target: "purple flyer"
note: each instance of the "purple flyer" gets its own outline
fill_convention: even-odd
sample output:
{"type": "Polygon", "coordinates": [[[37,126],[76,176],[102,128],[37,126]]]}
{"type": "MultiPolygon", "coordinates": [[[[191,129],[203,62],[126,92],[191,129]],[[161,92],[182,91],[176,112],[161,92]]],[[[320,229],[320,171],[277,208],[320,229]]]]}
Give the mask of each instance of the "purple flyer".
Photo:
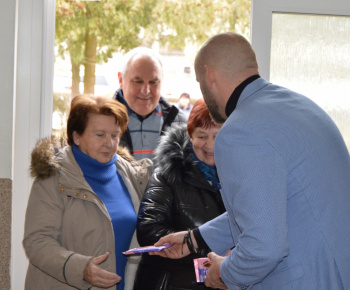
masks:
{"type": "Polygon", "coordinates": [[[171,247],[174,244],[164,244],[166,245],[158,246],[159,247],[153,246],[149,246],[134,248],[129,250],[125,252],[122,253],[125,255],[130,255],[143,253],[148,252],[152,252],[161,251],[164,249],[171,247]]]}

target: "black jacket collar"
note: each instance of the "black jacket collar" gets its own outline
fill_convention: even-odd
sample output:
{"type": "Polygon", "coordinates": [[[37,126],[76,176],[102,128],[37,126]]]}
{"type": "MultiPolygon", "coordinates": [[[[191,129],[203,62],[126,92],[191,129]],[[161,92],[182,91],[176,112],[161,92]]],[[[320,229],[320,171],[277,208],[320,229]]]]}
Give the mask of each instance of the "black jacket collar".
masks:
{"type": "Polygon", "coordinates": [[[226,105],[225,110],[226,116],[229,117],[229,116],[234,110],[235,109],[238,102],[238,100],[242,92],[246,86],[252,82],[261,77],[258,75],[253,75],[245,80],[238,86],[235,89],[231,95],[226,105]]]}

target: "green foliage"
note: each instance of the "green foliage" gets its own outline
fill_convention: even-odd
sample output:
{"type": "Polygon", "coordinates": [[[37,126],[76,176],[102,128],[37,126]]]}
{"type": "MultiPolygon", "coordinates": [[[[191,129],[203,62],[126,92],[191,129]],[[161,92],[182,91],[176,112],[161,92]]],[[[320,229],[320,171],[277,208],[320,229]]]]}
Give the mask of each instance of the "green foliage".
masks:
{"type": "MultiPolygon", "coordinates": [[[[140,45],[150,46],[157,41],[160,45],[169,49],[183,50],[187,44],[194,44],[198,46],[217,33],[227,31],[236,31],[249,37],[250,0],[103,0],[99,2],[74,0],[56,0],[56,35],[55,42],[58,49],[58,55],[63,59],[69,54],[72,64],[72,95],[79,93],[79,71],[81,65],[85,65],[84,92],[93,94],[95,67],[96,63],[107,62],[114,52],[125,51],[140,45]]],[[[57,105],[57,110],[61,110],[61,105],[57,105]]]]}
{"type": "Polygon", "coordinates": [[[158,1],[152,12],[152,24],[146,30],[148,42],[158,41],[163,45],[167,45],[171,48],[182,49],[189,43],[199,45],[206,41],[210,37],[218,33],[228,31],[234,31],[242,33],[246,35],[249,30],[250,6],[250,0],[215,0],[166,0],[158,1]]]}
{"type": "Polygon", "coordinates": [[[87,34],[94,34],[97,38],[97,44],[96,63],[106,62],[111,57],[113,52],[121,50],[127,50],[139,45],[141,42],[139,37],[140,29],[148,25],[150,21],[148,17],[151,5],[154,1],[146,1],[130,0],[124,1],[116,0],[112,0],[97,2],[90,1],[56,0],[56,36],[55,40],[58,48],[59,55],[64,58],[67,50],[76,64],[84,64],[85,58],[85,42],[87,34]]]}
{"type": "Polygon", "coordinates": [[[141,44],[149,46],[156,41],[171,48],[183,49],[186,43],[201,44],[211,36],[217,33],[230,30],[245,34],[249,33],[250,0],[147,0],[102,0],[102,2],[65,0],[56,0],[56,43],[59,54],[63,59],[67,50],[76,64],[84,64],[85,58],[84,54],[86,34],[95,34],[97,39],[96,63],[107,62],[113,52],[128,50],[141,44]]]}

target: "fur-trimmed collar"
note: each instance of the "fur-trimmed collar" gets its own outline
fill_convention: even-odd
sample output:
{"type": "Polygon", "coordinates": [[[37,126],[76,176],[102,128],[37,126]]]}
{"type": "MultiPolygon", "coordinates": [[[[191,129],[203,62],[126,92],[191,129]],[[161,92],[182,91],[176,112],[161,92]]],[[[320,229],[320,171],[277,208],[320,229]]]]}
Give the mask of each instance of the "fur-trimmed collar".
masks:
{"type": "MultiPolygon", "coordinates": [[[[31,154],[31,159],[30,170],[31,176],[40,180],[43,180],[52,176],[55,174],[56,170],[60,168],[60,166],[56,160],[56,155],[59,151],[61,149],[66,146],[69,146],[64,138],[48,137],[38,141],[33,150],[31,154]]],[[[117,154],[128,161],[134,161],[133,157],[130,153],[127,148],[118,146],[117,154]]]]}
{"type": "Polygon", "coordinates": [[[191,155],[190,144],[190,138],[187,133],[186,125],[181,125],[174,127],[169,127],[165,133],[161,138],[158,146],[155,152],[155,157],[157,169],[164,177],[169,183],[183,183],[184,177],[188,177],[189,175],[193,175],[194,171],[197,170],[195,163],[191,155]]]}

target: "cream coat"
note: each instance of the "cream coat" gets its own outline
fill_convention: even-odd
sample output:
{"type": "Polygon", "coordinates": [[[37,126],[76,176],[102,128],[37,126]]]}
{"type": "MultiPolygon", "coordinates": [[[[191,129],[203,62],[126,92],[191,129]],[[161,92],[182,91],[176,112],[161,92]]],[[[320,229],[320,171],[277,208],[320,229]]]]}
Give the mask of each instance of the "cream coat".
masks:
{"type": "MultiPolygon", "coordinates": [[[[108,252],[110,256],[100,267],[111,272],[116,273],[114,233],[110,217],[105,206],[86,181],[81,170],[74,157],[70,146],[66,146],[55,154],[51,139],[45,139],[38,144],[32,154],[32,173],[36,178],[33,184],[27,208],[23,245],[30,262],[27,273],[25,289],[30,290],[47,289],[87,289],[91,287],[89,283],[83,280],[83,272],[90,259],[108,252]]],[[[128,161],[118,155],[116,166],[130,194],[136,213],[138,212],[140,201],[152,169],[152,161],[148,159],[137,161],[128,161]]],[[[133,257],[128,259],[125,277],[125,289],[132,289],[139,260],[139,257],[133,257]]],[[[138,247],[135,233],[129,248],[138,247]]],[[[90,289],[99,289],[95,286],[90,289]]]]}

